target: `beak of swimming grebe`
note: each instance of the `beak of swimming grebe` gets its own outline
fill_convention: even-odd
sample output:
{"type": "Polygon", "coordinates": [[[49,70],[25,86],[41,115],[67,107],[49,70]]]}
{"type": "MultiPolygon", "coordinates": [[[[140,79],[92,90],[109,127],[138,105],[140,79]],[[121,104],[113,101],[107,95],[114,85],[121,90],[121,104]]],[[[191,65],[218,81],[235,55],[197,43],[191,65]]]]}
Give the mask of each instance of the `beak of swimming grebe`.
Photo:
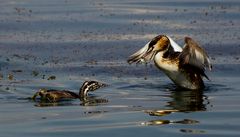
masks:
{"type": "Polygon", "coordinates": [[[32,100],[36,100],[36,97],[39,96],[39,92],[35,93],[32,97],[32,100]]]}
{"type": "Polygon", "coordinates": [[[154,57],[156,53],[157,52],[153,50],[154,48],[155,47],[150,47],[149,44],[151,42],[148,42],[145,46],[130,56],[128,60],[126,61],[130,64],[135,63],[144,63],[142,62],[147,63],[149,61],[153,60],[154,57]]]}

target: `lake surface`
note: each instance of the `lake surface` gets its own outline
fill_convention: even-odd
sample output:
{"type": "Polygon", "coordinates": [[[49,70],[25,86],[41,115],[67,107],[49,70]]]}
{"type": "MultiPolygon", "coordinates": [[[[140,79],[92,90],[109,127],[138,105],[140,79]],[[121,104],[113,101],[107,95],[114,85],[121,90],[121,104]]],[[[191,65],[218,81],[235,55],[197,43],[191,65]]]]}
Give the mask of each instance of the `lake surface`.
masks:
{"type": "Polygon", "coordinates": [[[210,1],[170,0],[135,1],[121,0],[82,1],[66,0],[0,0],[0,106],[0,137],[64,136],[167,136],[171,137],[186,136],[236,137],[240,136],[240,53],[240,2],[236,0],[223,1],[219,0],[210,1]],[[206,72],[211,81],[205,80],[206,88],[199,92],[177,90],[174,84],[160,71],[153,64],[143,65],[129,65],[126,61],[129,55],[139,49],[158,34],[167,34],[173,37],[180,45],[184,44],[183,38],[188,35],[199,42],[208,52],[213,64],[213,70],[206,72]],[[85,101],[75,100],[56,103],[39,103],[27,99],[41,88],[60,89],[66,89],[78,92],[80,86],[86,80],[97,80],[110,85],[93,93],[85,101]]]}

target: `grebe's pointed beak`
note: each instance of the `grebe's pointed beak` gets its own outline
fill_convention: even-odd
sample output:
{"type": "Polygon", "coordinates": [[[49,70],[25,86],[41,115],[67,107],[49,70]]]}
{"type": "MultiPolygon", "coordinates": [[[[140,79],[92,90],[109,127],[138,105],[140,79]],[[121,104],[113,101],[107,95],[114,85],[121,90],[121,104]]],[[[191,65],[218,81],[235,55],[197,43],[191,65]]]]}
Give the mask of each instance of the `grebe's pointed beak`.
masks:
{"type": "Polygon", "coordinates": [[[36,92],[32,97],[31,99],[34,100],[36,100],[36,97],[39,96],[39,92],[36,92]]]}
{"type": "Polygon", "coordinates": [[[130,56],[128,60],[126,61],[130,64],[137,62],[135,63],[140,63],[145,62],[145,63],[149,61],[153,60],[153,59],[155,55],[156,51],[153,51],[153,47],[148,45],[151,43],[149,41],[145,46],[130,56]]]}

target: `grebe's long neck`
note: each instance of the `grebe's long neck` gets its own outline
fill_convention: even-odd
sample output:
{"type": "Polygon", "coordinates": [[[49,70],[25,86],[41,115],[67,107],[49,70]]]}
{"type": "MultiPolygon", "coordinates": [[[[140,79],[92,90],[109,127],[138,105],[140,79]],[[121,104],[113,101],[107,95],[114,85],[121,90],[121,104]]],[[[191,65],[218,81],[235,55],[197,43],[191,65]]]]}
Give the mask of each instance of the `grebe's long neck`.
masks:
{"type": "Polygon", "coordinates": [[[177,57],[175,56],[179,53],[175,52],[174,52],[167,50],[166,51],[162,51],[157,53],[154,58],[155,65],[160,69],[162,70],[168,75],[167,71],[168,72],[178,71],[178,67],[179,61],[177,57]]]}
{"type": "Polygon", "coordinates": [[[169,72],[170,70],[170,72],[174,71],[178,71],[179,60],[179,56],[180,52],[176,51],[174,51],[174,49],[170,44],[169,46],[166,50],[162,51],[159,51],[155,56],[154,61],[157,67],[159,67],[161,70],[169,72]]]}

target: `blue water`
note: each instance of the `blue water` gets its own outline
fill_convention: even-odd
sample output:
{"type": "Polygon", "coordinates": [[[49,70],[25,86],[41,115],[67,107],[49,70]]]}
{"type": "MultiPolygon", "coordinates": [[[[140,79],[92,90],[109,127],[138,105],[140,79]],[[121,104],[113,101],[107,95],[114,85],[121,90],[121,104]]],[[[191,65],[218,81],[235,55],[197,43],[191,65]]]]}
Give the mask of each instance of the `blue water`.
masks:
{"type": "Polygon", "coordinates": [[[62,136],[199,136],[223,137],[230,136],[239,136],[240,118],[240,92],[240,59],[239,50],[240,34],[239,30],[240,18],[239,12],[240,2],[232,0],[228,1],[215,0],[211,1],[180,1],[176,0],[166,1],[106,1],[91,1],[53,0],[49,1],[27,0],[18,1],[10,0],[2,0],[0,6],[0,103],[0,137],[62,136]],[[211,81],[205,80],[206,88],[199,92],[178,90],[167,77],[152,64],[144,65],[129,65],[126,61],[129,55],[146,44],[152,38],[159,34],[167,34],[173,37],[181,45],[185,36],[189,36],[198,41],[207,51],[213,64],[213,70],[206,72],[211,81]],[[85,80],[97,80],[110,85],[93,93],[85,101],[75,100],[56,103],[39,103],[27,99],[41,88],[66,89],[76,92],[85,80]],[[51,76],[56,76],[55,80],[46,80],[51,76]]]}

